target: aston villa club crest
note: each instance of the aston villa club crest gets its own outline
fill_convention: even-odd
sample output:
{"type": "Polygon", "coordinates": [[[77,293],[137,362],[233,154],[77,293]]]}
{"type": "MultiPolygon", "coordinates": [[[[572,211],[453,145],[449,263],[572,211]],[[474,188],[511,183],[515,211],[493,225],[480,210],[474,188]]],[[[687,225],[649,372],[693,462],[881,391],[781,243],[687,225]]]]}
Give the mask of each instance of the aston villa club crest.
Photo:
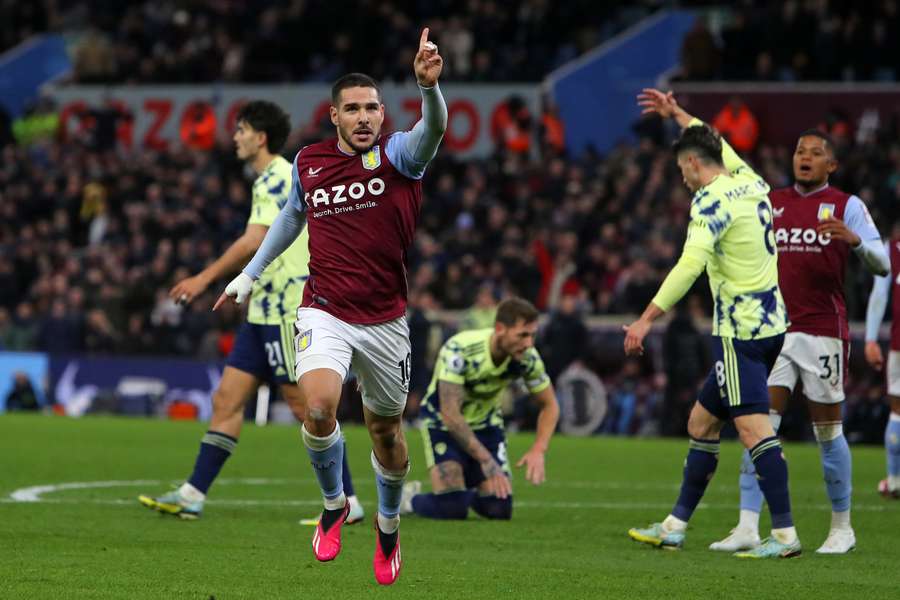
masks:
{"type": "Polygon", "coordinates": [[[311,342],[312,334],[312,330],[308,330],[299,334],[298,335],[296,341],[296,352],[299,353],[304,351],[310,346],[311,342]]]}
{"type": "Polygon", "coordinates": [[[381,166],[380,146],[376,145],[366,153],[362,154],[362,164],[365,169],[370,170],[375,170],[381,166]]]}
{"type": "Polygon", "coordinates": [[[818,215],[817,217],[819,221],[822,221],[833,217],[835,209],[835,204],[829,203],[820,203],[818,210],[818,215]]]}

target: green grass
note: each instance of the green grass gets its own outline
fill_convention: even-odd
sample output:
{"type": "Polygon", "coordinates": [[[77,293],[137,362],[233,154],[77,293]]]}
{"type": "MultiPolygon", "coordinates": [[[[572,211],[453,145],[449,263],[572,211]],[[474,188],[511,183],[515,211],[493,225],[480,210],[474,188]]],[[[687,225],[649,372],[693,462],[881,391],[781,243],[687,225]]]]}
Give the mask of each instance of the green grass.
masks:
{"type": "MultiPolygon", "coordinates": [[[[501,524],[472,517],[466,522],[434,522],[407,516],[402,523],[403,575],[392,589],[378,589],[370,569],[374,538],[370,524],[376,501],[364,429],[346,428],[352,470],[367,513],[367,524],[345,528],[343,554],[332,564],[316,564],[310,548],[311,528],[298,525],[298,519],[318,512],[318,493],[295,427],[245,428],[237,452],[226,467],[199,522],[185,522],[148,511],[134,500],[139,492],[159,493],[189,473],[204,424],[106,418],[71,419],[4,415],[0,417],[0,598],[354,598],[379,596],[397,598],[792,598],[898,598],[900,583],[897,543],[900,532],[900,504],[883,501],[874,491],[883,471],[883,450],[869,447],[854,447],[855,527],[860,548],[846,557],[819,557],[812,552],[826,537],[830,516],[815,445],[787,446],[795,519],[807,552],[800,559],[785,561],[744,561],[706,550],[709,543],[725,535],[736,520],[738,446],[724,443],[719,471],[694,519],[683,552],[660,551],[631,542],[625,531],[665,517],[676,496],[686,444],[680,441],[601,438],[555,438],[547,461],[548,483],[538,489],[516,477],[514,520],[501,524]],[[116,486],[46,492],[43,502],[11,502],[9,493],[33,485],[117,480],[125,483],[116,486]],[[135,479],[152,481],[144,485],[127,484],[135,479]]],[[[426,479],[420,436],[409,431],[413,478],[426,479]]],[[[530,435],[511,436],[511,459],[516,460],[530,443],[530,435]]]]}

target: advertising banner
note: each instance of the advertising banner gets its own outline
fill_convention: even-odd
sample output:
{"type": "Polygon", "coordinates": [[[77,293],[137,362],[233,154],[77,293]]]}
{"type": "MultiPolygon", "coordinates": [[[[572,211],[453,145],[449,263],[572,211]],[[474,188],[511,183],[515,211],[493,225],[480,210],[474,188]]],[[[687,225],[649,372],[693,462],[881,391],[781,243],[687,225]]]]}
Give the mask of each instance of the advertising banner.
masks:
{"type": "MultiPolygon", "coordinates": [[[[87,112],[110,104],[133,116],[133,124],[118,127],[120,141],[127,147],[140,147],[160,150],[183,142],[193,123],[202,123],[205,133],[211,126],[219,137],[233,135],[235,116],[241,106],[249,100],[263,99],[275,102],[290,114],[292,127],[317,129],[321,122],[328,119],[330,104],[330,86],[322,84],[274,85],[212,85],[68,86],[57,88],[50,93],[58,103],[63,131],[70,136],[87,125],[82,116],[87,112]]],[[[487,156],[494,150],[490,132],[493,115],[513,94],[521,97],[535,116],[539,115],[539,90],[536,84],[462,84],[452,83],[441,89],[448,104],[448,129],[441,147],[460,157],[487,156]]],[[[410,129],[420,116],[421,95],[415,85],[384,84],[382,91],[386,114],[385,131],[410,129]]],[[[285,149],[289,154],[296,149],[285,149]]]]}
{"type": "Polygon", "coordinates": [[[219,364],[185,359],[107,358],[80,356],[51,356],[49,364],[50,385],[57,402],[63,406],[67,415],[78,416],[102,406],[112,411],[130,414],[151,414],[157,409],[175,401],[187,402],[196,405],[199,419],[206,420],[211,416],[212,394],[220,381],[222,368],[219,364]]]}

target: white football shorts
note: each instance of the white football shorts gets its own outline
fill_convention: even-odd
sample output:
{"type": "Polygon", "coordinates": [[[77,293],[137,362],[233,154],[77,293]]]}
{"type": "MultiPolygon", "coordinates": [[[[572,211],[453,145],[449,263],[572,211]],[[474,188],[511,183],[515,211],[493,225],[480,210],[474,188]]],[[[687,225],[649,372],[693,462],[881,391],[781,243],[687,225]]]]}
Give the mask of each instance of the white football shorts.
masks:
{"type": "Polygon", "coordinates": [[[320,309],[302,307],[297,310],[295,345],[297,378],[314,369],[327,368],[335,371],[346,381],[351,368],[359,381],[363,404],[376,415],[388,417],[401,415],[405,407],[409,388],[410,374],[410,349],[409,330],[405,316],[388,322],[371,325],[349,324],[320,309]]]}
{"type": "Polygon", "coordinates": [[[900,351],[889,350],[887,365],[887,391],[888,395],[893,396],[900,397],[900,351]]]}
{"type": "Polygon", "coordinates": [[[784,387],[794,392],[798,379],[802,382],[804,395],[812,401],[825,404],[835,404],[844,401],[844,380],[845,362],[848,357],[845,353],[845,346],[842,339],[795,332],[786,333],[783,347],[768,378],[768,387],[784,387]]]}

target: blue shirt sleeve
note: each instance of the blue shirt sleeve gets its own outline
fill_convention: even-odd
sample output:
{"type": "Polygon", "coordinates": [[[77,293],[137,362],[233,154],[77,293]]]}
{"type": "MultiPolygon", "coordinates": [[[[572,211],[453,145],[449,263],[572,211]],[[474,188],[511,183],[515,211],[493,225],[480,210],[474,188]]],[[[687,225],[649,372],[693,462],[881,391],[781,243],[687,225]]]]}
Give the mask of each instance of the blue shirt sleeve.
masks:
{"type": "Polygon", "coordinates": [[[388,140],[385,149],[388,159],[395,168],[405,176],[411,179],[421,179],[424,175],[428,162],[424,162],[416,161],[411,152],[408,150],[409,146],[407,138],[412,135],[412,131],[398,132],[391,135],[388,140]]]}
{"type": "Polygon", "coordinates": [[[292,164],[292,183],[288,199],[288,205],[292,206],[297,212],[304,213],[306,210],[306,206],[302,199],[304,194],[303,188],[299,178],[299,174],[297,168],[297,159],[300,153],[299,151],[292,164]]]}
{"type": "Polygon", "coordinates": [[[845,209],[844,217],[844,221],[848,228],[861,238],[863,242],[874,240],[880,240],[880,235],[865,205],[859,197],[853,195],[849,199],[845,209]]]}

